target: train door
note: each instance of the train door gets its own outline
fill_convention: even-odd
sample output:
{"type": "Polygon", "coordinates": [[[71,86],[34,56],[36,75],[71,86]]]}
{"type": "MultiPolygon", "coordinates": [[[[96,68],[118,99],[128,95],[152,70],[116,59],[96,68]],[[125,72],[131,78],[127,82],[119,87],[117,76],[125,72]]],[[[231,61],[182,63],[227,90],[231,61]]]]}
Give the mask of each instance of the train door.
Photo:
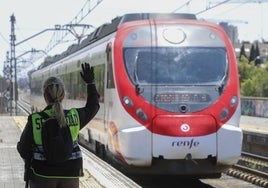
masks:
{"type": "MultiPolygon", "coordinates": [[[[112,118],[112,111],[113,107],[115,104],[115,95],[114,97],[115,91],[115,85],[113,75],[113,62],[112,47],[113,41],[112,43],[111,41],[107,43],[106,50],[105,72],[106,72],[105,78],[106,78],[105,84],[104,95],[104,125],[107,135],[107,137],[109,137],[108,132],[111,125],[113,123],[112,118]]],[[[110,143],[108,139],[107,142],[108,145],[110,143]]],[[[108,146],[108,148],[112,148],[112,146],[108,146]]]]}

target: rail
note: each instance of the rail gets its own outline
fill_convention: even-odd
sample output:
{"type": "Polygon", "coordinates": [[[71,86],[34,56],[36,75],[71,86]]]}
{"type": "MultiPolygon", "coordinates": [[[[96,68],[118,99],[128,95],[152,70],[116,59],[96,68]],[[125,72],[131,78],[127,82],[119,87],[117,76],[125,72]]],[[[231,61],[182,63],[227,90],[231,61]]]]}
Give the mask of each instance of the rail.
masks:
{"type": "Polygon", "coordinates": [[[243,152],[241,157],[237,164],[233,165],[226,173],[226,174],[243,180],[254,184],[263,187],[268,187],[268,158],[266,157],[261,156],[244,152],[243,152]]]}
{"type": "Polygon", "coordinates": [[[30,115],[32,111],[31,112],[31,107],[30,103],[24,100],[21,100],[17,101],[17,104],[19,108],[24,114],[29,115],[30,115]]]}

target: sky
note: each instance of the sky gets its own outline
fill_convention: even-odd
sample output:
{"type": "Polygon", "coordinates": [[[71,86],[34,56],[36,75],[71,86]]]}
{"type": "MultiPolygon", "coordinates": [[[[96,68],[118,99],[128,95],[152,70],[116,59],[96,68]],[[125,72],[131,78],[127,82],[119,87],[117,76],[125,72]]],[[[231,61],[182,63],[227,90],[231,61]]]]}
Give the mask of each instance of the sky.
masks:
{"type": "MultiPolygon", "coordinates": [[[[79,24],[89,24],[97,27],[102,24],[109,22],[117,16],[120,16],[126,13],[145,12],[163,12],[170,13],[174,11],[184,13],[197,13],[197,19],[206,19],[212,21],[228,21],[233,25],[237,26],[239,31],[239,39],[248,41],[261,40],[262,37],[268,42],[268,26],[264,19],[268,17],[268,1],[264,0],[231,0],[237,3],[228,3],[206,11],[202,12],[206,7],[215,5],[215,3],[224,1],[216,0],[151,0],[79,0],[0,0],[0,75],[3,75],[3,63],[6,59],[6,54],[10,49],[10,41],[11,27],[10,16],[14,14],[16,21],[15,25],[16,43],[20,42],[27,38],[36,34],[45,29],[52,28],[57,24],[62,25],[69,24],[81,10],[84,5],[86,5],[83,10],[83,17],[87,16],[79,24]],[[86,16],[86,12],[89,8],[96,4],[97,1],[101,2],[91,13],[86,16]]],[[[16,56],[19,56],[29,51],[33,48],[41,51],[45,50],[54,32],[46,32],[16,46],[16,56]]],[[[58,54],[67,49],[70,44],[76,43],[75,39],[72,35],[68,35],[64,42],[52,50],[46,55],[53,55],[58,54]]],[[[36,67],[39,62],[32,62],[32,64],[24,64],[18,59],[18,66],[25,66],[29,69],[36,67]]],[[[20,57],[23,59],[29,59],[28,54],[20,57]]],[[[81,29],[77,28],[76,32],[81,34],[81,29]]],[[[22,75],[27,73],[21,71],[22,75]]],[[[91,32],[90,28],[87,32],[91,32]]],[[[43,61],[41,59],[37,61],[43,61]]],[[[79,18],[81,18],[81,13],[79,18]]]]}

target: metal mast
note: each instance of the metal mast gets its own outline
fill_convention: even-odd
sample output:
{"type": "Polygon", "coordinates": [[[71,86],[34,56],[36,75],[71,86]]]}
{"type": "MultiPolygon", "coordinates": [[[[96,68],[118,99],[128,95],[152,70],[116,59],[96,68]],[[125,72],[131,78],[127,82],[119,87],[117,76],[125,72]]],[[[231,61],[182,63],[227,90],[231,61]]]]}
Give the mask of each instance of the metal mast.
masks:
{"type": "Polygon", "coordinates": [[[12,109],[13,111],[12,105],[13,107],[13,101],[15,101],[15,107],[14,105],[15,115],[17,115],[17,99],[18,93],[17,88],[18,90],[17,83],[17,74],[16,63],[15,46],[16,37],[15,32],[15,24],[16,20],[14,14],[10,16],[11,27],[10,44],[10,61],[11,77],[11,81],[10,96],[11,94],[10,107],[11,113],[10,113],[12,116],[12,109]]]}

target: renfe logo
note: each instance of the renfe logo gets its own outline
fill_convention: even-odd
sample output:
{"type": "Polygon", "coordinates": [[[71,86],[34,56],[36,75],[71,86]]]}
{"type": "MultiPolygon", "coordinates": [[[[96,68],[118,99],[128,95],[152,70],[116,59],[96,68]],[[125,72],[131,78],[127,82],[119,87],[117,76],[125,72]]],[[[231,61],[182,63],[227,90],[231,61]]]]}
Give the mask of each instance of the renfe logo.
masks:
{"type": "Polygon", "coordinates": [[[194,141],[194,139],[193,139],[189,140],[175,141],[172,142],[172,147],[177,147],[175,146],[180,147],[188,147],[188,149],[190,149],[194,147],[198,147],[199,143],[200,144],[198,141],[194,141]]]}

